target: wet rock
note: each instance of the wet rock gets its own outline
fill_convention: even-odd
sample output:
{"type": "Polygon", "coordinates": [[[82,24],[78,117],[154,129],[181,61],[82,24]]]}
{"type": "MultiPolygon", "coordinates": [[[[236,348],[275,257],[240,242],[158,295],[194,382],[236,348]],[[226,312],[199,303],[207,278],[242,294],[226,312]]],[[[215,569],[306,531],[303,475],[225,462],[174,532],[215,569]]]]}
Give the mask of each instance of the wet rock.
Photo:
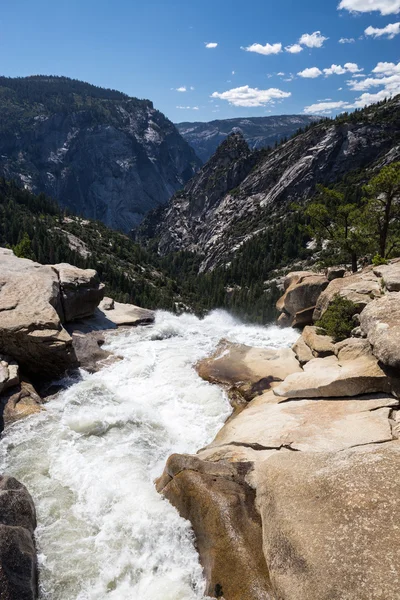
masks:
{"type": "Polygon", "coordinates": [[[96,271],[91,269],[81,269],[65,263],[54,265],[58,274],[61,288],[61,297],[65,321],[68,322],[91,316],[104,296],[104,284],[100,283],[100,280],[96,271]]]}
{"type": "Polygon", "coordinates": [[[71,338],[62,326],[61,322],[64,317],[58,275],[53,267],[41,265],[32,261],[15,257],[12,251],[0,248],[0,352],[12,356],[27,373],[51,378],[55,378],[63,374],[65,370],[77,364],[71,338]]]}
{"type": "Polygon", "coordinates": [[[286,378],[291,373],[301,372],[301,368],[292,350],[287,348],[275,349],[252,348],[241,344],[236,344],[223,340],[213,355],[199,362],[196,368],[200,376],[207,381],[221,384],[230,389],[237,389],[246,400],[250,400],[286,378]]]}
{"type": "Polygon", "coordinates": [[[1,600],[35,600],[38,594],[37,583],[37,564],[33,533],[36,526],[36,515],[32,499],[24,486],[12,477],[0,476],[0,594],[1,600]]]}
{"type": "Polygon", "coordinates": [[[23,377],[20,383],[4,392],[0,396],[0,433],[5,426],[42,410],[42,400],[30,381],[23,377]]]}
{"type": "Polygon", "coordinates": [[[287,600],[383,600],[399,598],[400,544],[400,530],[398,526],[398,499],[400,492],[398,472],[400,461],[400,442],[390,442],[386,444],[368,446],[337,453],[277,453],[268,460],[257,464],[257,503],[263,521],[263,548],[270,575],[275,598],[287,600]]]}
{"type": "Polygon", "coordinates": [[[133,326],[149,324],[153,323],[155,318],[155,313],[150,310],[141,308],[131,304],[118,303],[109,298],[105,298],[99,307],[99,311],[103,313],[104,316],[116,326],[133,326]]]}
{"type": "Polygon", "coordinates": [[[372,303],[364,309],[360,316],[360,324],[361,330],[372,346],[374,355],[385,365],[400,371],[400,292],[393,292],[387,294],[378,300],[372,303]]]}
{"type": "Polygon", "coordinates": [[[267,569],[262,551],[262,537],[260,517],[255,507],[255,492],[245,480],[251,466],[249,463],[228,464],[203,461],[196,457],[184,455],[173,455],[169,459],[164,473],[156,487],[177,509],[183,518],[190,520],[194,531],[197,546],[207,582],[206,595],[214,597],[222,596],[228,600],[272,600],[267,569]]]}

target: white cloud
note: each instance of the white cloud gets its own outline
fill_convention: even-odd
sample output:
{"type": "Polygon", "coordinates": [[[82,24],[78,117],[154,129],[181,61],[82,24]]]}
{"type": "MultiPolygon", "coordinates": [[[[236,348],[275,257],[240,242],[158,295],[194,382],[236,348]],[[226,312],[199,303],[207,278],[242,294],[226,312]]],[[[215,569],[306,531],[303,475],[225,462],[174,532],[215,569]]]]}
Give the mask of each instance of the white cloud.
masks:
{"type": "Polygon", "coordinates": [[[311,68],[307,68],[302,71],[298,73],[299,76],[305,78],[316,78],[322,75],[322,71],[318,68],[317,67],[313,67],[311,68]]]}
{"type": "Polygon", "coordinates": [[[271,44],[267,43],[264,46],[257,43],[255,43],[247,47],[243,48],[245,51],[257,53],[262,55],[266,55],[279,54],[282,50],[282,44],[280,43],[271,44]]]}
{"type": "Polygon", "coordinates": [[[199,107],[195,106],[194,107],[190,106],[178,106],[180,105],[176,106],[176,109],[189,110],[199,110],[199,107]]]}
{"type": "Polygon", "coordinates": [[[264,90],[261,90],[257,88],[252,88],[247,85],[233,89],[232,89],[222,93],[216,92],[212,93],[212,98],[216,98],[228,101],[232,106],[251,107],[257,107],[264,106],[275,99],[281,99],[291,97],[291,92],[285,92],[276,88],[272,88],[264,90]]]}
{"type": "Polygon", "coordinates": [[[213,49],[217,47],[218,45],[218,43],[212,42],[207,42],[209,43],[205,43],[205,47],[208,49],[213,49]]]}
{"type": "Polygon", "coordinates": [[[337,9],[345,9],[351,12],[359,12],[364,13],[378,11],[383,15],[396,14],[400,13],[400,0],[341,0],[337,9]]]}
{"type": "Polygon", "coordinates": [[[299,42],[300,45],[306,46],[309,48],[321,48],[324,42],[328,39],[322,35],[320,31],[317,31],[311,34],[303,34],[300,39],[299,42]]]}
{"type": "Polygon", "coordinates": [[[334,74],[339,75],[341,75],[347,73],[358,73],[364,69],[360,69],[356,63],[345,63],[345,65],[344,66],[332,64],[330,68],[327,68],[323,70],[325,74],[325,76],[329,76],[334,74]]]}
{"type": "Polygon", "coordinates": [[[277,75],[278,76],[284,77],[285,75],[285,73],[283,72],[278,72],[277,75]]]}
{"type": "Polygon", "coordinates": [[[309,114],[315,114],[320,113],[328,114],[332,112],[332,110],[336,110],[347,107],[347,103],[343,101],[339,101],[337,102],[321,102],[313,104],[304,108],[304,113],[309,114]]]}
{"type": "Polygon", "coordinates": [[[339,43],[342,44],[346,44],[355,43],[355,39],[353,38],[341,38],[340,40],[339,38],[339,43]]]}
{"type": "Polygon", "coordinates": [[[339,65],[332,64],[332,65],[330,68],[326,68],[323,70],[326,76],[328,76],[334,74],[340,75],[346,73],[346,69],[343,67],[339,65]]]}
{"type": "Polygon", "coordinates": [[[232,75],[235,75],[235,71],[232,71],[232,75]]]}
{"type": "Polygon", "coordinates": [[[194,86],[190,86],[190,90],[193,91],[195,90],[195,87],[194,86]]]}
{"type": "Polygon", "coordinates": [[[383,28],[375,28],[371,26],[365,29],[365,35],[369,36],[373,36],[375,38],[386,36],[389,39],[393,39],[396,35],[400,34],[400,22],[390,24],[383,28]]]}
{"type": "Polygon", "coordinates": [[[303,47],[299,44],[294,44],[285,47],[286,52],[293,53],[291,54],[296,54],[301,52],[303,51],[303,47]]]}
{"type": "Polygon", "coordinates": [[[400,62],[396,65],[395,63],[383,62],[379,62],[372,72],[378,75],[383,76],[389,76],[391,75],[400,73],[400,62]]]}
{"type": "Polygon", "coordinates": [[[352,75],[353,79],[360,78],[365,78],[366,76],[365,74],[357,73],[352,75]]]}
{"type": "Polygon", "coordinates": [[[182,92],[182,93],[187,91],[187,90],[186,86],[182,86],[178,88],[176,88],[176,91],[181,92],[182,92]]]}

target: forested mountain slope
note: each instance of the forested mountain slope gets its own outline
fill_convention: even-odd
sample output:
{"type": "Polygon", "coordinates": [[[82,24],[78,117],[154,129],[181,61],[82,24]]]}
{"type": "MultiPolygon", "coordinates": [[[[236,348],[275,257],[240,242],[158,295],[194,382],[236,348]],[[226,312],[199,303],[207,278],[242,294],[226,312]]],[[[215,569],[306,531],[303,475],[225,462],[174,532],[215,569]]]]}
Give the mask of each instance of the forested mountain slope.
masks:
{"type": "Polygon", "coordinates": [[[155,240],[159,252],[163,255],[178,251],[194,251],[200,258],[200,272],[229,264],[240,254],[246,253],[247,245],[264,247],[265,240],[274,235],[278,228],[285,230],[298,219],[292,203],[303,204],[314,196],[317,184],[330,185],[336,184],[347,178],[360,184],[365,183],[376,168],[400,159],[400,96],[390,101],[316,124],[273,150],[251,153],[239,134],[234,134],[220,147],[215,155],[183,190],[173,197],[167,207],[149,216],[142,230],[144,236],[155,240]],[[239,156],[231,153],[232,145],[240,148],[239,156]],[[249,171],[242,168],[243,163],[249,165],[253,160],[254,164],[249,171]],[[237,174],[232,180],[231,173],[237,174]]]}
{"type": "Polygon", "coordinates": [[[113,228],[128,231],[139,222],[148,211],[164,203],[193,176],[201,163],[193,150],[181,136],[174,125],[147,100],[139,100],[113,90],[108,90],[64,77],[33,76],[24,78],[0,78],[0,174],[16,181],[35,193],[43,192],[53,197],[76,214],[100,220],[113,228]]]}
{"type": "Polygon", "coordinates": [[[198,156],[205,162],[209,160],[221,143],[233,132],[241,132],[251,149],[259,149],[271,146],[285,138],[291,137],[298,129],[306,127],[320,118],[304,115],[279,115],[281,116],[252,117],[217,120],[209,122],[183,122],[175,125],[181,134],[193,148],[198,156]]]}

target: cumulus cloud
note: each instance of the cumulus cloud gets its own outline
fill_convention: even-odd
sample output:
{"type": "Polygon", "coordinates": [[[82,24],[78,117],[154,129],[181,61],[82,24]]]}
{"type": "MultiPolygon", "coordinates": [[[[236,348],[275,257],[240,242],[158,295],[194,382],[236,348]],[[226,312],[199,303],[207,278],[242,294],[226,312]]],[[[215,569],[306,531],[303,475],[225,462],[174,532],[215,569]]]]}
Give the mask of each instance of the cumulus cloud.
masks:
{"type": "Polygon", "coordinates": [[[271,44],[267,43],[264,46],[257,43],[255,43],[247,47],[241,48],[246,51],[255,53],[263,55],[268,55],[279,54],[282,50],[282,44],[280,43],[271,44]]]}
{"type": "Polygon", "coordinates": [[[375,38],[386,36],[389,39],[393,39],[396,35],[400,34],[400,22],[390,24],[383,28],[375,28],[371,26],[365,29],[365,36],[372,36],[375,38]]]}
{"type": "Polygon", "coordinates": [[[213,49],[217,47],[218,45],[218,43],[214,42],[207,42],[209,43],[205,43],[205,47],[208,49],[213,49]]]}
{"type": "Polygon", "coordinates": [[[178,88],[176,88],[176,92],[177,91],[182,93],[187,91],[187,90],[186,86],[182,86],[178,88]]]}
{"type": "Polygon", "coordinates": [[[294,44],[285,47],[286,52],[293,53],[291,54],[296,54],[301,52],[303,51],[303,47],[299,44],[294,44]]]}
{"type": "Polygon", "coordinates": [[[338,6],[339,9],[344,9],[353,12],[359,12],[364,13],[376,11],[380,12],[383,15],[396,14],[400,13],[400,0],[341,0],[338,6]]]}
{"type": "Polygon", "coordinates": [[[316,78],[322,75],[322,71],[318,68],[317,67],[313,67],[311,68],[307,68],[297,74],[303,78],[316,78]]]}
{"type": "Polygon", "coordinates": [[[277,99],[283,99],[291,96],[291,92],[285,92],[276,88],[270,88],[265,90],[261,90],[257,88],[252,88],[247,85],[226,91],[222,93],[214,92],[211,97],[228,101],[231,105],[241,107],[258,107],[267,105],[277,99]]]}
{"type": "Polygon", "coordinates": [[[300,39],[299,42],[300,45],[306,46],[309,48],[322,48],[323,44],[328,38],[323,36],[319,30],[311,34],[303,34],[300,39]]]}
{"type": "Polygon", "coordinates": [[[400,62],[396,64],[391,62],[379,62],[372,72],[378,75],[383,76],[387,76],[400,73],[400,62]]]}
{"type": "Polygon", "coordinates": [[[341,38],[340,40],[339,38],[339,43],[342,44],[346,44],[355,43],[355,39],[353,38],[341,38]]]}
{"type": "Polygon", "coordinates": [[[351,73],[353,74],[361,72],[364,69],[360,69],[356,63],[345,63],[344,66],[332,64],[330,68],[323,69],[323,71],[327,77],[334,74],[341,75],[347,73],[351,73]]]}
{"type": "Polygon", "coordinates": [[[332,112],[332,110],[337,110],[343,108],[343,109],[347,107],[347,103],[343,101],[339,101],[337,102],[321,102],[313,104],[304,108],[304,113],[309,114],[328,114],[332,112]]]}

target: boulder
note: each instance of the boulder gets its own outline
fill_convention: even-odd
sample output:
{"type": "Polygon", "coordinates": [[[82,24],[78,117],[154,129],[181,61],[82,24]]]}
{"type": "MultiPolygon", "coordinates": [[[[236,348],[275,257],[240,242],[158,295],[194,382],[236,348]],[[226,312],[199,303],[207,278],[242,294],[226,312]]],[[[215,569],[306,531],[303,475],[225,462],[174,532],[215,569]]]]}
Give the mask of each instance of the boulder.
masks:
{"type": "Polygon", "coordinates": [[[306,326],[303,331],[302,336],[305,343],[310,349],[314,357],[318,357],[322,358],[334,354],[334,345],[333,341],[331,337],[326,335],[322,335],[318,333],[318,328],[311,326],[306,326]]]}
{"type": "Polygon", "coordinates": [[[34,542],[33,533],[36,526],[36,515],[32,499],[24,486],[12,477],[0,476],[0,594],[1,600],[35,600],[38,596],[36,551],[34,542]]]}
{"type": "Polygon", "coordinates": [[[104,297],[104,284],[100,283],[100,280],[96,271],[89,269],[81,269],[65,263],[61,263],[54,266],[58,274],[61,288],[61,298],[63,307],[64,319],[68,322],[87,317],[93,315],[98,305],[104,297]]]}
{"type": "Polygon", "coordinates": [[[0,434],[4,426],[38,412],[42,409],[42,400],[31,383],[27,379],[22,378],[21,382],[17,385],[0,394],[0,434]]]}
{"type": "Polygon", "coordinates": [[[329,282],[334,280],[335,279],[339,279],[344,277],[346,273],[346,269],[343,267],[330,267],[327,269],[327,273],[326,275],[329,282]]]}
{"type": "Polygon", "coordinates": [[[397,260],[392,261],[387,265],[382,265],[373,269],[374,274],[381,279],[383,284],[387,291],[392,292],[400,292],[400,259],[395,259],[397,260]]]}
{"type": "Polygon", "coordinates": [[[291,324],[293,328],[300,328],[300,329],[313,323],[313,314],[315,309],[315,305],[311,307],[307,308],[296,313],[291,324]]]}
{"type": "Polygon", "coordinates": [[[316,358],[305,364],[303,372],[290,375],[273,390],[276,395],[283,398],[325,398],[348,397],[381,392],[386,393],[391,392],[392,388],[391,382],[370,351],[368,353],[350,361],[343,357],[330,356],[325,358],[316,358]]]}
{"type": "Polygon", "coordinates": [[[32,261],[15,257],[12,251],[0,248],[0,352],[12,356],[27,373],[54,378],[64,374],[65,370],[77,364],[71,338],[62,326],[61,322],[64,317],[58,275],[54,267],[41,265],[32,261]]]}
{"type": "Polygon", "coordinates": [[[0,355],[0,394],[5,390],[18,384],[19,382],[19,369],[18,364],[9,357],[0,355]]]}
{"type": "Polygon", "coordinates": [[[130,304],[119,303],[109,298],[105,298],[100,304],[99,308],[99,312],[101,312],[106,319],[116,326],[134,326],[150,324],[154,322],[155,318],[155,314],[153,311],[130,304]]]}
{"type": "Polygon", "coordinates": [[[360,315],[360,324],[361,330],[372,346],[374,355],[385,365],[400,371],[400,292],[393,292],[387,294],[378,300],[367,306],[360,315]]]}
{"type": "Polygon", "coordinates": [[[221,384],[230,390],[237,389],[246,400],[250,400],[284,379],[291,373],[301,372],[302,370],[292,350],[288,348],[275,349],[261,348],[253,348],[223,340],[219,345],[213,355],[199,362],[196,368],[200,376],[207,381],[221,384]]]}
{"type": "Polygon", "coordinates": [[[314,358],[311,349],[305,342],[303,336],[300,336],[296,343],[292,347],[293,352],[295,353],[296,357],[300,364],[302,366],[314,358]]]}
{"type": "Polygon", "coordinates": [[[311,310],[315,305],[322,291],[327,287],[329,282],[325,276],[312,273],[313,272],[293,272],[286,277],[284,285],[285,293],[278,301],[276,306],[278,310],[287,314],[295,318],[298,312],[302,314],[297,317],[297,323],[312,323],[312,318],[308,322],[306,319],[307,314],[311,314],[311,310]]]}
{"type": "Polygon", "coordinates": [[[222,597],[228,600],[271,600],[268,572],[262,550],[262,534],[260,517],[255,507],[255,492],[245,480],[251,466],[249,463],[217,463],[202,461],[197,457],[182,455],[173,455],[168,460],[164,474],[158,482],[157,488],[177,509],[183,518],[190,520],[195,534],[196,543],[206,579],[207,585],[205,595],[215,597],[222,597]]]}
{"type": "Polygon", "coordinates": [[[266,451],[287,449],[307,452],[341,451],[351,447],[374,443],[380,443],[392,440],[392,433],[389,418],[393,408],[398,408],[400,402],[388,394],[362,396],[356,399],[343,397],[332,400],[315,398],[282,403],[271,391],[249,403],[240,414],[226,423],[206,450],[201,450],[200,457],[215,460],[213,451],[233,448],[237,451],[241,448],[251,448],[261,455],[252,459],[263,460],[267,457],[262,455],[266,451]]]}
{"type": "Polygon", "coordinates": [[[362,272],[339,279],[334,279],[322,292],[317,300],[313,318],[314,322],[319,320],[325,312],[337,294],[346,298],[358,306],[360,312],[373,300],[382,296],[382,289],[380,280],[376,277],[371,267],[369,267],[362,272]]]}
{"type": "Polygon", "coordinates": [[[400,529],[398,525],[398,499],[400,495],[400,479],[398,475],[400,460],[400,443],[396,441],[384,444],[346,450],[339,453],[277,453],[268,460],[257,464],[257,503],[263,523],[263,549],[270,576],[274,598],[290,600],[396,600],[400,598],[399,583],[400,561],[400,529]]]}

